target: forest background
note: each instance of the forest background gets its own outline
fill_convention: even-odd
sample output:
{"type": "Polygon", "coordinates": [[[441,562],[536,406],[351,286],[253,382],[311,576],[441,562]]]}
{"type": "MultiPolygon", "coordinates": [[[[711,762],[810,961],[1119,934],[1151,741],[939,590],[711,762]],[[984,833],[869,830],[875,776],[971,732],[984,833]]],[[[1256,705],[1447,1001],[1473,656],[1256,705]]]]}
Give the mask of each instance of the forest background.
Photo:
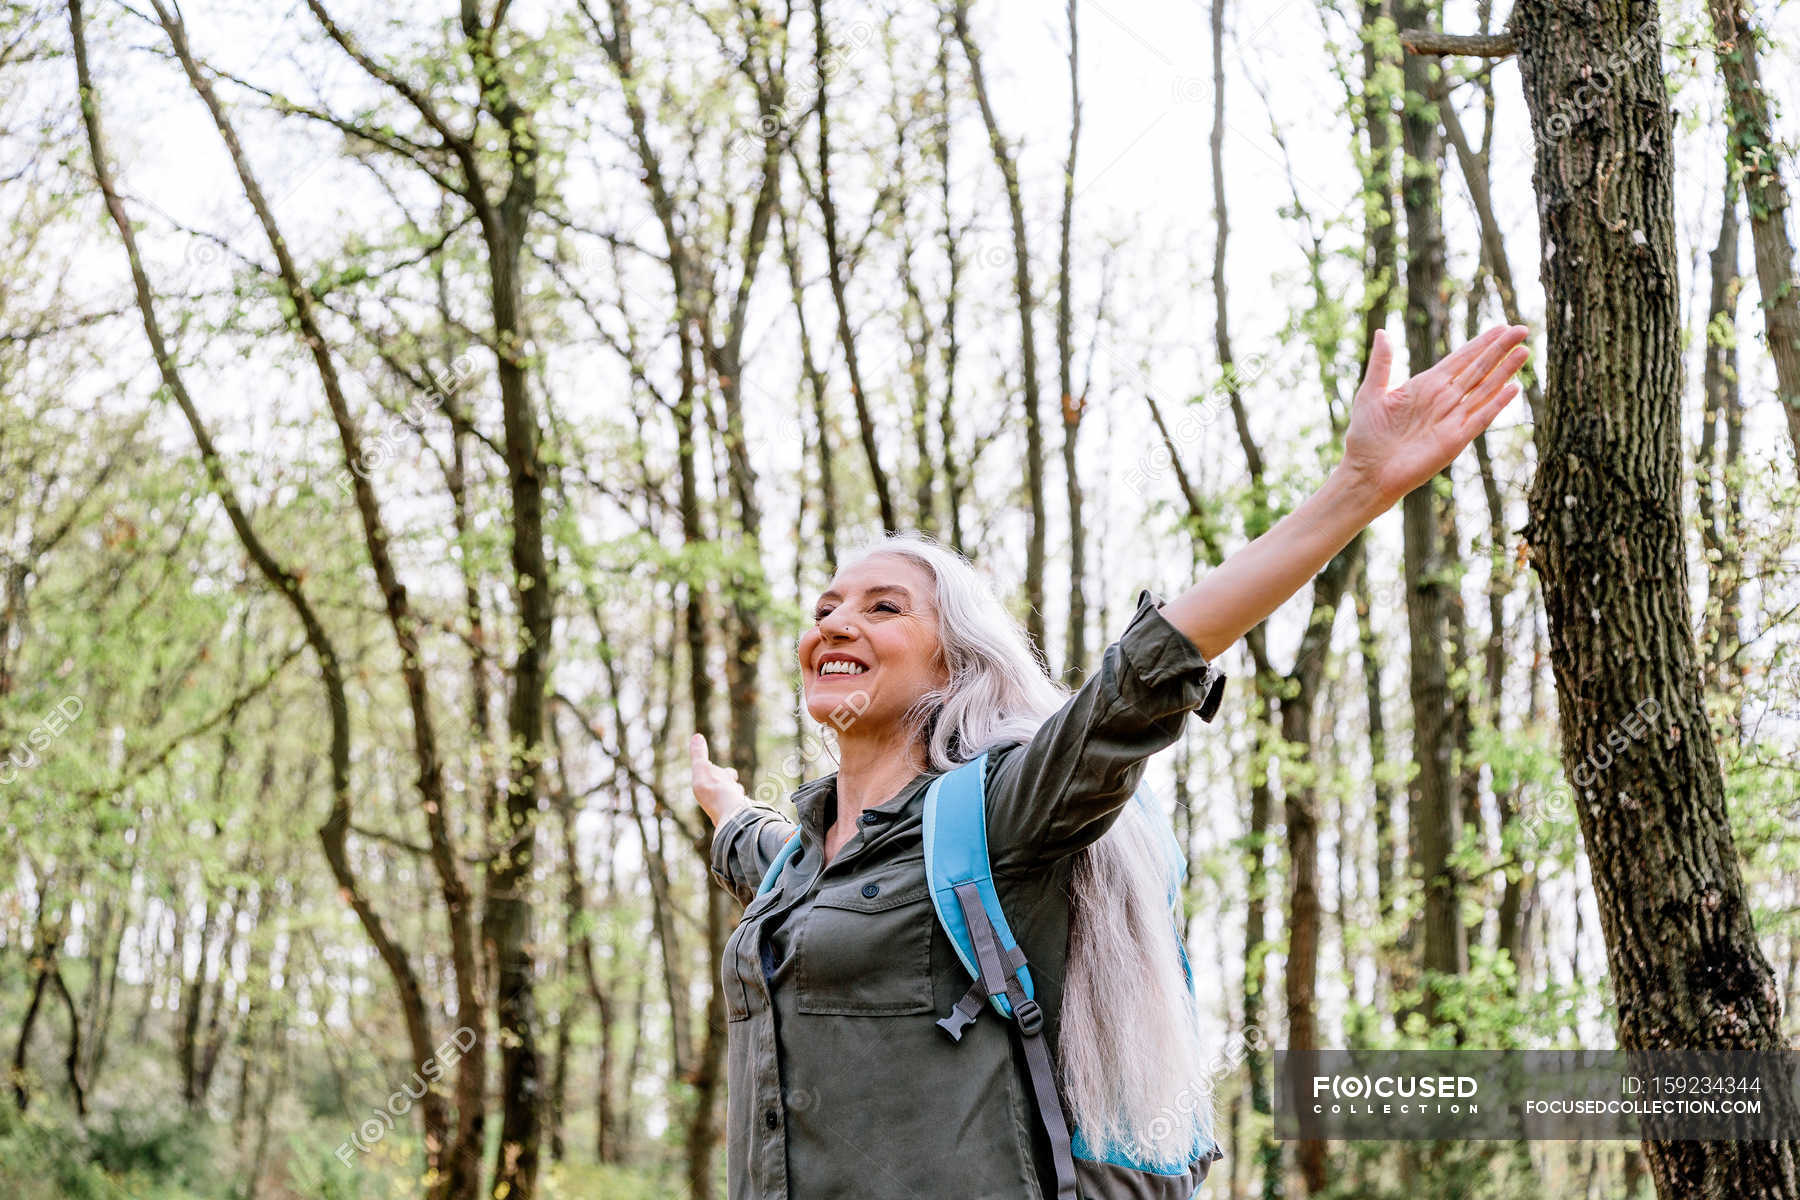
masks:
{"type": "Polygon", "coordinates": [[[1280,1143],[1271,1136],[1272,1047],[1791,1044],[1800,965],[1799,320],[1787,211],[1800,14],[1792,4],[1521,3],[1516,13],[1425,0],[863,5],[715,0],[248,5],[0,3],[0,1049],[0,1193],[23,1197],[722,1197],[720,952],[736,906],[705,874],[711,828],[686,789],[685,736],[697,728],[767,803],[831,767],[830,739],[801,712],[792,645],[837,555],[886,528],[930,531],[992,574],[1056,675],[1078,684],[1146,587],[1171,595],[1292,508],[1333,464],[1373,329],[1388,327],[1417,368],[1498,319],[1531,324],[1538,376],[1473,450],[1383,519],[1229,656],[1226,707],[1150,766],[1191,862],[1183,914],[1219,1067],[1217,1196],[1718,1196],[1765,1169],[1794,1196],[1794,1161],[1621,1143],[1280,1143]]]}

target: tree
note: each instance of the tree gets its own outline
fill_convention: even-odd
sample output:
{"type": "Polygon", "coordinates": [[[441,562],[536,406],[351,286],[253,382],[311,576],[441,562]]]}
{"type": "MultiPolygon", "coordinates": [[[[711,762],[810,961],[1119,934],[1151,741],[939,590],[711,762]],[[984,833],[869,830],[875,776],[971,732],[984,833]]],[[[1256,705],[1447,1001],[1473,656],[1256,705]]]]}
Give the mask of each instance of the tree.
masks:
{"type": "Polygon", "coordinates": [[[1740,173],[1749,211],[1757,279],[1761,291],[1768,348],[1776,369],[1780,402],[1796,454],[1800,454],[1800,282],[1796,278],[1795,249],[1786,223],[1789,201],[1783,172],[1782,151],[1773,133],[1772,104],[1762,81],[1757,48],[1758,32],[1744,0],[1707,0],[1716,42],[1715,57],[1727,91],[1726,111],[1732,157],[1740,173]]]}
{"type": "MultiPolygon", "coordinates": [[[[1535,432],[1540,465],[1531,487],[1527,536],[1548,612],[1565,770],[1576,787],[1576,813],[1593,872],[1624,1049],[1778,1049],[1786,1047],[1773,975],[1758,943],[1729,817],[1689,619],[1681,516],[1679,304],[1675,264],[1672,130],[1655,0],[1521,0],[1507,35],[1486,39],[1408,38],[1414,52],[1517,53],[1533,132],[1548,329],[1543,413],[1535,432]],[[1595,63],[1608,69],[1610,87],[1592,85],[1595,63]],[[1644,888],[1646,874],[1666,886],[1644,888]]],[[[1780,1141],[1646,1141],[1645,1154],[1659,1197],[1800,1196],[1794,1144],[1780,1141]]]]}

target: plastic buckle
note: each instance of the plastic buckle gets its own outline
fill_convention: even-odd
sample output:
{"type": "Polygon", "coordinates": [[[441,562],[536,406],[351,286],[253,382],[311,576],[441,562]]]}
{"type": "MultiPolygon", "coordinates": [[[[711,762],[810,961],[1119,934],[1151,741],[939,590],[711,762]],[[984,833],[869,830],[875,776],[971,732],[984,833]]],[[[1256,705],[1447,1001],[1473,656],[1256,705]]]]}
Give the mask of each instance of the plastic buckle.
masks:
{"type": "Polygon", "coordinates": [[[965,1028],[974,1022],[974,1016],[964,1012],[961,1008],[957,1007],[946,1017],[938,1019],[935,1024],[946,1032],[953,1042],[960,1042],[965,1028]]]}
{"type": "Polygon", "coordinates": [[[1041,1009],[1033,999],[1026,997],[1012,1005],[1014,1016],[1022,1033],[1031,1036],[1038,1034],[1043,1027],[1044,1021],[1041,1009]]]}

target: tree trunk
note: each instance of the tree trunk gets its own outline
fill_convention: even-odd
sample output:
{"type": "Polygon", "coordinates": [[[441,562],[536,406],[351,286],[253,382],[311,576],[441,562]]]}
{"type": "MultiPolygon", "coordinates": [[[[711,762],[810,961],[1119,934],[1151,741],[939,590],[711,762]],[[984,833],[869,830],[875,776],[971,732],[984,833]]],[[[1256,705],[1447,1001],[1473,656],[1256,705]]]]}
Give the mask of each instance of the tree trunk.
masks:
{"type": "MultiPolygon", "coordinates": [[[[1318,889],[1319,787],[1311,778],[1289,778],[1283,784],[1290,865],[1288,917],[1288,950],[1284,977],[1289,1049],[1295,1053],[1320,1049],[1317,1010],[1318,956],[1321,937],[1321,912],[1318,889]]],[[[1309,619],[1280,703],[1282,737],[1289,747],[1282,760],[1292,753],[1310,761],[1315,753],[1313,723],[1317,694],[1323,678],[1338,608],[1360,549],[1360,536],[1331,560],[1315,581],[1309,619]]],[[[1311,1138],[1296,1144],[1296,1155],[1309,1196],[1327,1190],[1326,1143],[1311,1138]]]]}
{"type": "MultiPolygon", "coordinates": [[[[1699,663],[1689,620],[1682,516],[1680,311],[1674,222],[1672,129],[1654,0],[1521,0],[1512,17],[1533,133],[1548,331],[1544,420],[1535,429],[1539,468],[1531,489],[1528,537],[1542,579],[1558,693],[1563,756],[1595,885],[1624,1048],[1785,1049],[1774,977],[1758,943],[1726,807],[1720,764],[1704,707],[1699,663]],[[1611,88],[1595,89],[1588,79],[1596,63],[1609,64],[1611,88]]],[[[1649,1169],[1662,1199],[1800,1196],[1792,1141],[1646,1141],[1649,1169]]]]}
{"type": "Polygon", "coordinates": [[[1063,180],[1062,206],[1059,230],[1059,277],[1056,331],[1063,431],[1062,455],[1064,467],[1070,536],[1068,623],[1063,669],[1063,680],[1073,686],[1087,675],[1085,530],[1082,512],[1082,492],[1077,461],[1077,440],[1086,405],[1085,391],[1078,395],[1073,375],[1071,242],[1075,193],[1074,178],[1081,123],[1081,104],[1079,78],[1077,0],[1067,0],[1067,19],[1069,39],[1070,131],[1063,180]]]}
{"type": "MultiPolygon", "coordinates": [[[[1437,1007],[1432,975],[1461,974],[1466,964],[1466,941],[1460,913],[1460,891],[1449,859],[1461,833],[1463,813],[1455,757],[1460,731],[1445,644],[1458,642],[1451,625],[1461,617],[1453,582],[1445,578],[1454,541],[1453,507],[1449,495],[1450,467],[1402,501],[1409,646],[1409,688],[1414,714],[1413,757],[1420,767],[1409,791],[1409,827],[1413,863],[1424,891],[1421,1011],[1435,1024],[1437,1007]]],[[[1407,225],[1406,341],[1410,370],[1420,372],[1448,352],[1445,257],[1439,189],[1442,146],[1435,95],[1437,67],[1430,59],[1408,54],[1403,70],[1406,93],[1401,122],[1405,161],[1400,192],[1407,225]]],[[[1430,0],[1399,0],[1395,13],[1402,28],[1432,26],[1438,6],[1430,0]]]]}
{"type": "Polygon", "coordinates": [[[866,396],[849,309],[847,269],[841,249],[836,206],[831,189],[829,122],[826,85],[831,73],[828,39],[822,0],[814,0],[815,41],[813,66],[818,83],[815,103],[817,127],[818,193],[827,258],[828,278],[836,309],[838,339],[844,355],[865,456],[884,532],[894,531],[900,527],[888,477],[880,458],[875,421],[866,396]]]}
{"type": "MultiPolygon", "coordinates": [[[[1366,148],[1361,181],[1365,214],[1362,348],[1365,359],[1377,330],[1384,330],[1392,309],[1398,277],[1397,215],[1394,200],[1394,97],[1386,80],[1391,57],[1387,52],[1392,29],[1387,0],[1363,0],[1360,15],[1362,73],[1360,98],[1366,148]]],[[[1362,665],[1373,793],[1373,828],[1378,916],[1384,923],[1393,913],[1395,894],[1394,786],[1386,774],[1387,740],[1381,689],[1382,658],[1371,620],[1372,606],[1368,558],[1365,550],[1354,578],[1354,596],[1357,613],[1359,657],[1362,665]]],[[[1377,993],[1391,986],[1391,980],[1377,978],[1377,993]]]]}
{"type": "Polygon", "coordinates": [[[837,557],[837,495],[834,464],[835,456],[831,444],[825,373],[817,363],[805,314],[805,298],[799,255],[786,211],[777,214],[782,240],[782,253],[787,269],[797,326],[802,372],[807,384],[816,436],[815,448],[819,491],[819,530],[823,562],[834,563],[837,557]]]}
{"type": "Polygon", "coordinates": [[[946,278],[943,313],[940,325],[943,337],[943,382],[939,404],[940,451],[942,455],[950,546],[959,553],[965,553],[962,513],[964,492],[972,464],[959,463],[955,435],[956,378],[960,347],[958,339],[959,280],[962,262],[959,233],[953,216],[950,162],[952,99],[949,72],[949,36],[939,36],[935,69],[939,90],[939,110],[934,149],[939,169],[940,196],[944,222],[942,232],[946,278]]]}
{"type": "Polygon", "coordinates": [[[1741,643],[1741,552],[1739,548],[1741,421],[1741,400],[1736,342],[1738,293],[1739,192],[1729,161],[1726,166],[1718,240],[1710,258],[1711,277],[1703,377],[1703,421],[1695,468],[1695,483],[1707,572],[1707,603],[1702,648],[1712,688],[1735,699],[1734,711],[1741,710],[1745,692],[1736,659],[1741,643]]]}
{"type": "Polygon", "coordinates": [[[1789,201],[1781,169],[1782,147],[1773,133],[1769,99],[1762,84],[1756,46],[1757,34],[1744,0],[1707,0],[1717,44],[1716,57],[1726,84],[1729,145],[1740,169],[1751,221],[1751,238],[1769,348],[1776,367],[1780,402],[1795,451],[1800,455],[1800,292],[1795,273],[1795,249],[1786,225],[1789,201]]]}
{"type": "Polygon", "coordinates": [[[1025,571],[1025,626],[1032,649],[1041,666],[1047,664],[1044,600],[1047,510],[1045,487],[1045,461],[1034,324],[1036,303],[1031,278],[1031,259],[1016,155],[1003,134],[985,82],[981,53],[968,24],[969,0],[954,0],[953,24],[969,66],[971,82],[986,130],[992,155],[1004,182],[1011,225],[1015,301],[1020,325],[1021,389],[1025,420],[1026,446],[1025,476],[1028,529],[1025,571]]]}

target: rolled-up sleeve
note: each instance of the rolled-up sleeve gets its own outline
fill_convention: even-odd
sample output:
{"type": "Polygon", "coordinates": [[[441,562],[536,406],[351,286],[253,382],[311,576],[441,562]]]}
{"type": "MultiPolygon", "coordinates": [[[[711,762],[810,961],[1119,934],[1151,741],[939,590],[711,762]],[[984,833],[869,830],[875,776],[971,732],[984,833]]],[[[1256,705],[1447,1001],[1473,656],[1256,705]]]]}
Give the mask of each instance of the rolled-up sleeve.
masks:
{"type": "Polygon", "coordinates": [[[1227,677],[1160,613],[1162,598],[1146,590],[1139,593],[1136,612],[1120,638],[1105,650],[1099,667],[1066,703],[1042,725],[1030,741],[990,753],[986,791],[990,858],[996,872],[1033,870],[1078,851],[1103,836],[1139,784],[1148,758],[1177,740],[1188,712],[1212,722],[1219,708],[1227,677]]]}
{"type": "Polygon", "coordinates": [[[751,803],[736,812],[716,829],[711,847],[710,868],[713,877],[743,904],[749,904],[770,864],[797,826],[772,809],[760,804],[751,803]]]}

